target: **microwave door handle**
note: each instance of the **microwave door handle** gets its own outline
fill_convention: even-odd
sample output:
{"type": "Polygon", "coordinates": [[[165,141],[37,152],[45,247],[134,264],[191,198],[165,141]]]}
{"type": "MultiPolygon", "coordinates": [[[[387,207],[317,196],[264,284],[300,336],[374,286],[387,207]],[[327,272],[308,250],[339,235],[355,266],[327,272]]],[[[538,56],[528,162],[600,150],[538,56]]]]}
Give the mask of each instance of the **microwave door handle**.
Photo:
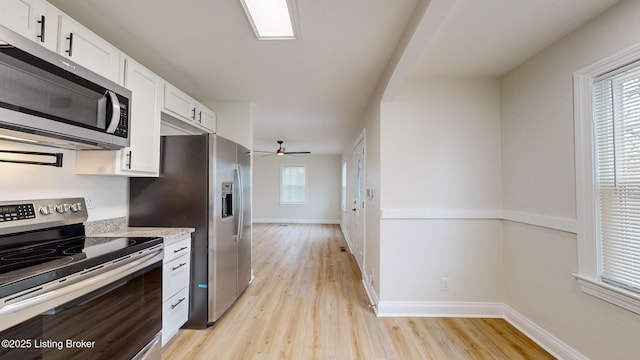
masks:
{"type": "Polygon", "coordinates": [[[116,130],[119,124],[120,118],[120,110],[119,101],[115,93],[111,91],[107,91],[105,95],[110,101],[112,109],[112,116],[107,127],[106,132],[111,134],[115,133],[116,130]]]}

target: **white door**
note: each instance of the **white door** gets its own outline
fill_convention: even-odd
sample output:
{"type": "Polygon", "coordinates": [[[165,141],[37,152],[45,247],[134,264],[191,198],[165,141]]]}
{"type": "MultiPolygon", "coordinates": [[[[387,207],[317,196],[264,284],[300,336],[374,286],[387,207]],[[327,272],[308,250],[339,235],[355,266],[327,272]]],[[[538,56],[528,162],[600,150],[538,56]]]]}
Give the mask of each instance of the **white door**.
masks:
{"type": "Polygon", "coordinates": [[[365,137],[363,132],[356,142],[353,149],[353,180],[354,182],[352,187],[353,197],[352,211],[353,219],[352,223],[353,225],[352,231],[353,237],[352,242],[354,254],[361,270],[364,274],[364,230],[365,222],[364,218],[365,192],[365,137]]]}

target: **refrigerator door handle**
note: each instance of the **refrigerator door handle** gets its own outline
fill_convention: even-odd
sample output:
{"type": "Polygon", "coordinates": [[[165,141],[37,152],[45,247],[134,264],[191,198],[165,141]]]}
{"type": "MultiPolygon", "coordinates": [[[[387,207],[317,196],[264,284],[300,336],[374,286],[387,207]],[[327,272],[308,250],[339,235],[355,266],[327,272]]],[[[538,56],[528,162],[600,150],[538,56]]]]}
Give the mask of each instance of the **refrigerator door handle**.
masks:
{"type": "Polygon", "coordinates": [[[237,220],[236,227],[236,233],[234,237],[236,242],[239,242],[242,236],[242,183],[240,170],[239,165],[236,164],[236,168],[235,171],[237,178],[235,189],[236,194],[235,205],[236,207],[235,212],[237,220]]]}
{"type": "Polygon", "coordinates": [[[237,241],[240,242],[242,238],[243,234],[244,211],[243,213],[244,192],[242,174],[240,164],[237,164],[238,182],[238,192],[239,196],[238,209],[238,236],[237,241]]]}

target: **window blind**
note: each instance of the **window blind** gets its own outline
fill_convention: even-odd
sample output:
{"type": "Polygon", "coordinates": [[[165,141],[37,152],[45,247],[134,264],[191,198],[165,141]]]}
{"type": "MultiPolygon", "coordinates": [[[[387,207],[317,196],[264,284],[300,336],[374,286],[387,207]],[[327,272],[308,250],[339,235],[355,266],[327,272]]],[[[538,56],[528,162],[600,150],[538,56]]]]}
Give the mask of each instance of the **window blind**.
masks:
{"type": "Polygon", "coordinates": [[[281,169],[281,204],[305,204],[306,186],[306,181],[305,166],[295,165],[283,165],[281,169]]]}
{"type": "Polygon", "coordinates": [[[598,231],[600,247],[600,274],[603,281],[635,291],[640,293],[640,67],[597,81],[594,85],[594,130],[596,169],[596,192],[598,204],[598,231]]]}

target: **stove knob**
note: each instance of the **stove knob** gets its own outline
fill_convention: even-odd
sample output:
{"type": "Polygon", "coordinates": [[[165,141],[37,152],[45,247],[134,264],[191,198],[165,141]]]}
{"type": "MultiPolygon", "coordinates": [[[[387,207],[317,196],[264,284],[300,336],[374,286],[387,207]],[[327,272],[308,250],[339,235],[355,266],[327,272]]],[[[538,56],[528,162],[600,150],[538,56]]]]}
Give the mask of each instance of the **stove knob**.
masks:
{"type": "Polygon", "coordinates": [[[63,213],[67,210],[65,206],[67,204],[59,204],[61,205],[57,205],[55,209],[57,213],[63,213]]]}
{"type": "Polygon", "coordinates": [[[70,204],[70,210],[73,212],[77,212],[82,210],[82,204],[80,203],[70,204]]]}
{"type": "Polygon", "coordinates": [[[40,214],[47,215],[51,213],[48,207],[46,206],[44,206],[39,209],[40,214]]]}

